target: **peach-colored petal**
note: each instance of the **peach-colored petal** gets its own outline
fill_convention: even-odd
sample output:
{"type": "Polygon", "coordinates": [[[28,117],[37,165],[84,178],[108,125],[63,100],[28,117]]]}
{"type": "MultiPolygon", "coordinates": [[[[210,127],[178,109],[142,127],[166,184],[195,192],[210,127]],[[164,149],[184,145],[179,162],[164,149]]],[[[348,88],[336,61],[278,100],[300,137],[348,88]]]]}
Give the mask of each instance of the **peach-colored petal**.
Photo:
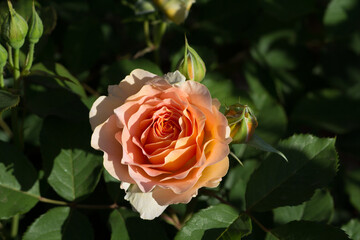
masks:
{"type": "Polygon", "coordinates": [[[112,85],[108,87],[109,97],[103,96],[99,97],[94,103],[89,113],[90,123],[93,130],[98,125],[104,122],[113,112],[113,110],[124,103],[126,98],[134,94],[139,91],[142,86],[147,82],[152,80],[157,76],[149,72],[145,71],[141,69],[135,69],[118,85],[112,85]]]}
{"type": "Polygon", "coordinates": [[[113,113],[114,109],[121,105],[123,103],[118,98],[110,96],[109,97],[103,96],[101,96],[94,102],[89,113],[90,123],[93,130],[100,124],[107,120],[113,113]]]}
{"type": "Polygon", "coordinates": [[[119,130],[116,124],[116,119],[113,114],[109,119],[102,124],[95,128],[92,138],[91,143],[94,148],[102,150],[104,153],[104,166],[107,171],[115,178],[121,181],[129,182],[130,183],[134,183],[127,170],[127,166],[121,164],[122,154],[122,149],[120,144],[115,138],[115,134],[119,130]]]}
{"type": "Polygon", "coordinates": [[[156,187],[153,191],[153,197],[159,205],[167,205],[181,203],[188,203],[192,198],[198,194],[198,189],[202,187],[216,187],[219,183],[222,177],[226,175],[229,167],[229,161],[227,157],[219,162],[206,168],[197,182],[192,188],[180,194],[175,194],[172,190],[159,187],[156,187]]]}
{"type": "Polygon", "coordinates": [[[212,105],[212,99],[209,90],[203,85],[197,82],[193,81],[186,81],[185,83],[180,86],[180,89],[187,93],[189,96],[188,98],[190,102],[191,103],[196,106],[207,109],[211,109],[212,105]]]}

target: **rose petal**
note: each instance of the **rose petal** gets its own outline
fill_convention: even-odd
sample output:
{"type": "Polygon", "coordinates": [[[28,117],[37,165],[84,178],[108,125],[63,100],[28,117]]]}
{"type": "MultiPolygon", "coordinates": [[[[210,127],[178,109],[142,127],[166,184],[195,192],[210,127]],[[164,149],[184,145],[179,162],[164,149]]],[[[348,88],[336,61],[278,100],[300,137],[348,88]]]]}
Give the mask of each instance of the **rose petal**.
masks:
{"type": "Polygon", "coordinates": [[[198,194],[198,189],[202,187],[216,187],[219,183],[222,177],[226,175],[229,165],[229,161],[227,157],[219,162],[206,168],[203,172],[197,183],[190,189],[180,194],[175,194],[172,190],[159,187],[156,187],[153,191],[153,197],[159,205],[167,205],[181,203],[188,203],[192,198],[198,194]]]}
{"type": "Polygon", "coordinates": [[[151,220],[161,215],[168,205],[164,205],[162,206],[157,203],[152,196],[152,192],[144,193],[139,190],[135,184],[128,189],[128,191],[125,196],[124,199],[130,201],[130,202],[135,209],[140,213],[140,217],[143,219],[147,220],[151,220]]]}
{"type": "Polygon", "coordinates": [[[130,183],[135,183],[133,179],[129,175],[127,166],[121,164],[122,154],[122,148],[118,141],[115,138],[115,133],[119,131],[119,130],[116,124],[116,118],[113,114],[109,119],[102,124],[95,128],[94,132],[92,136],[91,143],[92,147],[104,151],[103,162],[105,169],[115,178],[121,181],[124,181],[130,183]]]}

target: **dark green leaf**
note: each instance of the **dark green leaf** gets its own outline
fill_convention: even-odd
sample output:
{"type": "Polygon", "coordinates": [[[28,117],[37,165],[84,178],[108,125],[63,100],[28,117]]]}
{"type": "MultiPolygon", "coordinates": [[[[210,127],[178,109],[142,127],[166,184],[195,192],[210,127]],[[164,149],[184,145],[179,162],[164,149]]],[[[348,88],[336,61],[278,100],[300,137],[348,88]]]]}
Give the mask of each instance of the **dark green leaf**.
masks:
{"type": "Polygon", "coordinates": [[[331,0],[327,7],[326,11],[325,12],[323,21],[326,26],[331,26],[340,24],[347,21],[349,16],[351,13],[350,12],[356,5],[356,0],[331,0]]]}
{"type": "Polygon", "coordinates": [[[102,169],[102,159],[101,155],[96,155],[94,151],[90,148],[90,135],[91,135],[89,123],[77,122],[71,122],[55,118],[46,118],[44,122],[40,137],[42,154],[44,159],[44,167],[45,173],[48,177],[48,181],[58,194],[68,200],[72,201],[86,195],[91,193],[95,188],[101,175],[102,169]]]}
{"type": "Polygon", "coordinates": [[[40,138],[40,132],[42,127],[43,119],[37,116],[38,115],[31,114],[26,117],[24,121],[24,140],[25,142],[33,144],[34,146],[38,146],[40,145],[40,141],[39,136],[40,138]]]}
{"type": "Polygon", "coordinates": [[[251,175],[259,165],[259,162],[255,160],[245,160],[242,167],[239,165],[233,168],[230,168],[229,173],[227,176],[225,183],[225,188],[229,190],[229,200],[236,206],[240,208],[238,209],[245,210],[245,193],[247,184],[249,179],[251,175]]]}
{"type": "Polygon", "coordinates": [[[231,81],[232,80],[227,79],[223,76],[219,74],[213,73],[212,74],[211,72],[206,74],[205,78],[202,82],[209,90],[213,98],[217,98],[223,105],[228,106],[239,102],[239,98],[237,94],[236,93],[236,89],[231,81]]]}
{"type": "Polygon", "coordinates": [[[20,151],[13,146],[0,141],[0,219],[9,218],[19,213],[25,213],[35,206],[38,201],[39,195],[39,184],[36,171],[31,164],[20,151]]]}
{"type": "Polygon", "coordinates": [[[94,239],[93,232],[91,225],[87,218],[83,215],[76,211],[72,211],[67,207],[57,207],[51,209],[47,212],[34,221],[25,233],[22,240],[31,240],[35,239],[40,240],[50,240],[73,239],[73,240],[90,239],[88,240],[94,239]]]}
{"type": "Polygon", "coordinates": [[[131,210],[120,208],[121,209],[117,209],[117,210],[125,220],[126,224],[127,231],[130,239],[138,239],[157,240],[162,239],[160,240],[165,240],[169,239],[166,234],[165,230],[162,224],[157,220],[147,221],[148,220],[143,220],[139,218],[139,214],[131,210]]]}
{"type": "Polygon", "coordinates": [[[223,204],[218,205],[209,207],[209,208],[202,210],[195,214],[193,216],[183,227],[177,234],[175,238],[176,240],[187,239],[216,239],[224,230],[222,229],[228,227],[237,219],[238,215],[237,211],[231,207],[223,204]]]}
{"type": "Polygon", "coordinates": [[[307,221],[295,221],[279,227],[271,230],[271,232],[276,238],[274,239],[299,240],[318,240],[323,239],[350,240],[348,236],[341,230],[330,225],[319,223],[307,221]]]}
{"type": "Polygon", "coordinates": [[[251,177],[246,190],[246,201],[247,209],[259,211],[267,211],[277,207],[289,205],[297,205],[309,199],[313,194],[316,189],[326,186],[336,174],[338,161],[335,146],[335,139],[327,138],[319,138],[309,135],[296,135],[280,142],[278,149],[286,155],[289,161],[285,162],[280,156],[275,155],[271,155],[264,160],[259,168],[254,173],[251,177]]]}
{"type": "Polygon", "coordinates": [[[102,165],[102,158],[98,155],[93,154],[80,149],[62,149],[61,151],[54,160],[53,168],[48,178],[48,182],[59,195],[68,200],[72,201],[86,195],[90,194],[95,188],[101,175],[102,165]]]}
{"type": "Polygon", "coordinates": [[[315,5],[316,1],[314,0],[305,0],[300,2],[298,1],[276,0],[263,0],[262,4],[266,12],[279,19],[285,21],[293,20],[295,18],[303,16],[310,13],[311,12],[315,9],[315,5]]]}
{"type": "Polygon", "coordinates": [[[292,114],[292,122],[301,126],[305,124],[312,127],[323,129],[336,133],[341,134],[349,132],[359,128],[360,126],[360,108],[352,107],[360,104],[359,100],[352,99],[346,96],[340,91],[333,89],[329,89],[314,93],[310,93],[305,97],[303,99],[299,100],[292,114]],[[341,109],[341,114],[335,114],[333,109],[341,109]]]}
{"type": "Polygon", "coordinates": [[[310,200],[300,205],[296,206],[287,206],[274,209],[274,222],[280,225],[296,220],[304,220],[321,222],[328,223],[330,221],[334,211],[334,203],[332,198],[329,192],[324,190],[317,190],[313,196],[310,200]]]}
{"type": "Polygon", "coordinates": [[[82,103],[80,98],[76,95],[65,89],[61,88],[44,88],[40,86],[36,85],[30,85],[28,89],[26,89],[27,94],[26,105],[30,111],[38,115],[43,118],[47,116],[58,116],[67,119],[76,120],[74,121],[87,120],[88,118],[88,108],[82,103]]]}
{"type": "Polygon", "coordinates": [[[113,177],[105,170],[104,169],[103,174],[104,180],[106,184],[106,186],[108,193],[113,201],[116,202],[122,198],[124,197],[124,195],[125,191],[122,189],[120,187],[121,182],[113,177]]]}
{"type": "Polygon", "coordinates": [[[164,75],[163,74],[160,68],[154,63],[148,60],[144,59],[138,59],[134,60],[124,60],[118,61],[114,63],[103,73],[103,77],[101,79],[101,83],[102,91],[107,93],[107,89],[108,85],[112,85],[117,84],[128,75],[135,69],[140,68],[160,76],[164,75]]]}
{"type": "Polygon", "coordinates": [[[109,221],[111,228],[111,240],[116,240],[120,239],[125,240],[129,240],[130,238],[126,227],[125,220],[121,213],[117,210],[115,210],[110,214],[109,221]]]}
{"type": "Polygon", "coordinates": [[[343,225],[341,229],[347,234],[348,234],[351,239],[354,240],[359,240],[360,238],[360,221],[357,219],[351,219],[347,224],[343,225]]]}
{"type": "Polygon", "coordinates": [[[246,143],[248,145],[256,148],[263,151],[275,153],[279,155],[287,161],[288,161],[285,155],[281,152],[276,149],[256,135],[254,135],[250,140],[250,141],[246,143]]]}
{"type": "Polygon", "coordinates": [[[81,97],[86,97],[86,93],[81,84],[64,66],[58,63],[55,63],[54,69],[50,70],[45,66],[41,63],[34,65],[31,70],[31,75],[51,78],[56,80],[59,85],[60,86],[70,90],[81,97]]]}
{"type": "Polygon", "coordinates": [[[253,109],[257,118],[259,125],[256,130],[256,134],[269,143],[272,144],[278,141],[283,135],[287,127],[287,119],[285,111],[281,105],[276,101],[262,85],[258,79],[259,77],[257,74],[253,73],[249,70],[246,74],[247,81],[250,87],[250,97],[256,107],[251,109],[253,109]]]}
{"type": "Polygon", "coordinates": [[[356,170],[348,173],[345,181],[345,189],[350,198],[350,201],[355,208],[359,211],[360,211],[360,170],[356,170]]]}
{"type": "Polygon", "coordinates": [[[218,239],[225,240],[240,240],[241,238],[246,236],[250,234],[252,230],[252,225],[251,220],[247,215],[243,214],[241,214],[221,235],[218,239]]]}
{"type": "Polygon", "coordinates": [[[0,90],[0,114],[4,111],[8,109],[16,106],[19,102],[20,101],[20,97],[9,92],[4,90],[0,90]]]}

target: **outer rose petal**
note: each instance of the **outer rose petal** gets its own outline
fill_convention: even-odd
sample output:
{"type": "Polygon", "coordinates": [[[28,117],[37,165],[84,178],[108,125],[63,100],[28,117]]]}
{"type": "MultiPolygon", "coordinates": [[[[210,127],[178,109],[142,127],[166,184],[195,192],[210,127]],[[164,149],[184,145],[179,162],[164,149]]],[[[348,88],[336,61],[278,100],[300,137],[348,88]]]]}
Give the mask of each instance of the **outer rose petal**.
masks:
{"type": "Polygon", "coordinates": [[[161,215],[163,211],[167,208],[168,205],[164,205],[162,206],[157,203],[152,196],[152,192],[145,193],[141,192],[139,188],[135,185],[132,185],[128,190],[124,199],[130,201],[130,202],[135,209],[139,212],[142,219],[151,220],[161,215]]]}
{"type": "Polygon", "coordinates": [[[109,97],[103,96],[99,97],[94,103],[90,111],[89,115],[91,127],[94,131],[95,127],[102,123],[112,115],[114,109],[122,105],[128,97],[138,92],[146,82],[153,79],[156,75],[141,69],[135,69],[118,85],[113,85],[108,87],[109,97]]]}
{"type": "Polygon", "coordinates": [[[164,189],[157,186],[153,191],[153,197],[159,205],[167,205],[181,203],[188,203],[192,197],[196,196],[199,188],[204,187],[210,187],[212,188],[217,186],[221,180],[222,177],[226,175],[229,167],[229,160],[227,156],[226,158],[219,162],[208,167],[203,171],[202,175],[196,184],[190,189],[180,194],[175,194],[172,190],[168,189],[164,189]]]}
{"type": "Polygon", "coordinates": [[[104,161],[103,163],[106,170],[115,178],[121,181],[129,182],[130,183],[135,183],[129,175],[128,171],[127,166],[121,164],[122,152],[122,147],[116,139],[113,133],[119,131],[118,127],[116,125],[116,118],[113,114],[107,121],[100,125],[96,127],[92,136],[91,143],[92,147],[104,151],[104,161]]]}

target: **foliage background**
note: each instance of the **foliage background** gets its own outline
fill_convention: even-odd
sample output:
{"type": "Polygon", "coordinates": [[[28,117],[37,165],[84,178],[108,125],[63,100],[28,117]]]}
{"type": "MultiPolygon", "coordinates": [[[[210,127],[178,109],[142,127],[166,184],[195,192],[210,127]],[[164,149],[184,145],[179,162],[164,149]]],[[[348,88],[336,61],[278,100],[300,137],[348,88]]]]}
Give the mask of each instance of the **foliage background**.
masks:
{"type": "MultiPolygon", "coordinates": [[[[66,239],[121,239],[128,237],[134,239],[173,239],[178,230],[163,219],[151,221],[140,220],[125,201],[117,183],[101,170],[101,154],[91,150],[89,146],[91,131],[88,122],[88,109],[97,96],[107,94],[107,85],[116,84],[135,68],[142,68],[160,75],[174,70],[183,53],[184,37],[185,32],[191,46],[196,49],[207,65],[207,75],[203,82],[224,106],[239,102],[250,104],[256,113],[260,125],[255,133],[276,147],[280,140],[296,134],[312,134],[318,137],[336,138],[336,147],[339,158],[339,169],[335,178],[328,186],[317,191],[313,205],[308,202],[297,208],[281,209],[255,214],[265,227],[271,228],[292,220],[308,220],[329,223],[337,228],[343,227],[353,239],[360,239],[359,227],[360,197],[360,77],[360,2],[353,0],[241,0],[197,0],[191,9],[189,16],[183,25],[169,24],[161,45],[158,63],[152,51],[134,60],[134,55],[146,47],[143,25],[144,15],[136,15],[134,10],[135,0],[54,0],[39,1],[41,15],[47,32],[36,47],[34,70],[40,71],[24,81],[25,91],[20,107],[24,110],[24,154],[34,167],[34,174],[40,176],[40,195],[52,199],[74,201],[91,207],[72,205],[76,210],[69,215],[69,208],[53,209],[53,205],[40,202],[20,219],[19,238],[32,239],[31,232],[23,235],[34,221],[50,209],[59,222],[66,221],[69,227],[62,230],[66,239]],[[67,189],[61,189],[61,178],[52,175],[53,159],[60,153],[64,154],[85,155],[83,163],[92,179],[86,187],[82,182],[73,195],[57,195],[67,189]],[[114,204],[114,199],[121,208],[118,212],[107,209],[91,209],[114,204]],[[307,206],[309,215],[325,204],[325,210],[316,218],[305,214],[307,206]]],[[[233,158],[231,169],[215,193],[240,210],[245,210],[245,189],[251,174],[266,155],[245,145],[234,145],[233,150],[244,163],[243,169],[233,158]]],[[[218,204],[219,200],[204,192],[188,205],[176,205],[170,210],[169,215],[176,213],[181,220],[193,212],[218,204]]],[[[8,239],[12,219],[2,219],[0,227],[0,238],[8,239]]],[[[28,17],[31,1],[18,0],[15,5],[18,12],[28,17]]],[[[253,223],[253,233],[245,239],[265,239],[266,233],[253,223]]],[[[210,239],[221,231],[214,224],[203,238],[210,239]]],[[[11,141],[4,131],[0,131],[0,139],[4,142],[11,141]]],[[[8,110],[2,114],[6,122],[10,122],[10,114],[8,110]]],[[[13,151],[2,147],[1,158],[13,151]]]]}

